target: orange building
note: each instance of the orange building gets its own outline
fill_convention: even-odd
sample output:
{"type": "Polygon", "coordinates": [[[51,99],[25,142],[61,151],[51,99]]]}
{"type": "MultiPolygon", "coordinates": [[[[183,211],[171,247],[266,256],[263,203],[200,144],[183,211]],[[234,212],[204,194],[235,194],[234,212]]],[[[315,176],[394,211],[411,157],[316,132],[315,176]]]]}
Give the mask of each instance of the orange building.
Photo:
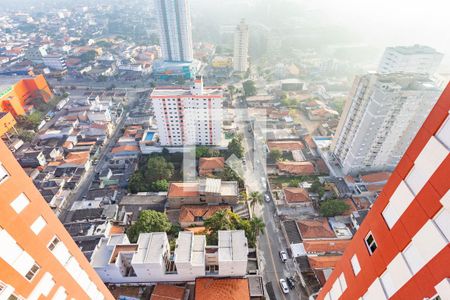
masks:
{"type": "Polygon", "coordinates": [[[53,95],[44,76],[42,75],[35,76],[37,77],[27,79],[23,79],[11,87],[4,91],[0,92],[0,110],[4,112],[11,112],[14,117],[18,116],[23,115],[27,112],[27,106],[32,99],[37,98],[41,98],[45,103],[49,101],[53,95]]]}
{"type": "Polygon", "coordinates": [[[0,210],[0,299],[27,299],[31,300],[44,299],[113,299],[111,294],[58,219],[51,210],[30,179],[19,165],[13,155],[7,148],[3,141],[0,141],[0,210]]]}
{"type": "Polygon", "coordinates": [[[16,121],[10,112],[0,112],[0,137],[2,136],[10,130],[16,123],[16,121]]]}
{"type": "Polygon", "coordinates": [[[364,221],[361,225],[318,296],[318,300],[356,299],[373,300],[396,299],[450,299],[450,182],[449,178],[450,162],[450,83],[445,90],[388,180],[364,221]]]}

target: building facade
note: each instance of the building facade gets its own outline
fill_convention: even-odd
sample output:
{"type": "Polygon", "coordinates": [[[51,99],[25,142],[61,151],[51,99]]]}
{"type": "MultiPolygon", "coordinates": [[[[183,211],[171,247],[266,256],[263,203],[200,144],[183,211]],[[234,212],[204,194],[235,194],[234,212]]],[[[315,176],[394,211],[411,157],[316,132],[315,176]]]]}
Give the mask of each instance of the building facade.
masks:
{"type": "Polygon", "coordinates": [[[436,72],[443,58],[443,54],[428,46],[416,45],[411,46],[407,46],[387,47],[383,55],[378,68],[378,73],[384,74],[393,73],[413,73],[432,74],[436,72]]]}
{"type": "Polygon", "coordinates": [[[0,93],[0,111],[9,112],[15,117],[26,114],[31,107],[29,105],[31,100],[38,98],[42,101],[47,102],[52,98],[53,94],[44,76],[43,75],[39,75],[34,78],[23,79],[6,90],[0,93]]]}
{"type": "Polygon", "coordinates": [[[345,174],[356,173],[363,171],[392,170],[396,165],[438,98],[440,91],[426,75],[412,74],[368,74],[356,78],[351,92],[343,111],[331,148],[335,157],[340,163],[345,174]]]}
{"type": "Polygon", "coordinates": [[[179,232],[174,251],[171,251],[167,236],[165,232],[140,233],[137,243],[131,244],[125,234],[111,236],[102,239],[92,255],[91,263],[105,283],[140,283],[163,282],[177,282],[194,281],[197,277],[212,276],[224,277],[226,276],[241,277],[247,274],[247,264],[248,246],[244,231],[240,230],[232,231],[218,231],[218,246],[207,246],[205,236],[186,231],[179,232]]]}
{"type": "Polygon", "coordinates": [[[158,20],[161,46],[163,59],[170,62],[191,62],[193,58],[192,31],[190,11],[189,5],[187,0],[156,0],[156,13],[158,20]]]}
{"type": "Polygon", "coordinates": [[[197,78],[194,83],[190,88],[179,87],[175,88],[167,87],[163,87],[155,88],[150,97],[152,101],[156,122],[158,127],[159,143],[163,146],[206,145],[220,145],[222,136],[222,121],[223,117],[222,108],[223,96],[221,87],[203,87],[203,82],[201,78],[197,78]]]}
{"type": "Polygon", "coordinates": [[[2,196],[0,203],[0,299],[99,299],[114,299],[108,290],[46,202],[4,143],[0,140],[0,192],[2,196]]]}
{"type": "Polygon", "coordinates": [[[233,68],[235,72],[246,72],[249,67],[248,61],[249,33],[249,29],[247,24],[242,19],[240,23],[236,28],[234,34],[234,49],[233,68]]]}
{"type": "Polygon", "coordinates": [[[355,235],[352,241],[318,296],[318,300],[355,299],[373,300],[392,299],[450,299],[450,270],[449,266],[450,256],[450,198],[448,174],[450,167],[449,151],[450,147],[450,84],[444,92],[420,129],[355,235]]]}

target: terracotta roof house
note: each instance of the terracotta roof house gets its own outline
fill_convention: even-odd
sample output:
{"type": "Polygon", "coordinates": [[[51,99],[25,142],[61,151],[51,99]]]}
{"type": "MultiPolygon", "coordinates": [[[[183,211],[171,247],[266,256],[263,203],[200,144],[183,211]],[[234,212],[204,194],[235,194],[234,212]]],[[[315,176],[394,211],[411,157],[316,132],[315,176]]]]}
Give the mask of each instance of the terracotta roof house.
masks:
{"type": "Polygon", "coordinates": [[[337,253],[343,253],[348,245],[351,241],[352,240],[308,240],[303,243],[306,253],[311,254],[316,254],[337,253]]]}
{"type": "Polygon", "coordinates": [[[277,165],[278,168],[281,173],[289,174],[294,175],[310,175],[315,174],[315,170],[314,165],[310,162],[298,162],[284,161],[282,162],[278,162],[277,165]]]}
{"type": "Polygon", "coordinates": [[[297,221],[297,223],[301,236],[303,240],[314,239],[332,239],[337,238],[335,234],[329,223],[327,218],[321,218],[323,217],[319,218],[306,220],[301,220],[297,221]]]}
{"type": "Polygon", "coordinates": [[[247,278],[218,278],[211,277],[207,278],[197,278],[195,282],[195,300],[250,300],[250,292],[248,280],[247,278]]]}
{"type": "Polygon", "coordinates": [[[341,259],[341,255],[333,256],[328,255],[324,256],[308,256],[308,258],[310,265],[312,269],[329,269],[329,268],[333,269],[338,261],[341,259]]]}
{"type": "Polygon", "coordinates": [[[165,284],[157,284],[153,290],[153,291],[151,295],[150,300],[183,300],[185,295],[185,288],[183,287],[173,285],[165,284]]]}
{"type": "Polygon", "coordinates": [[[224,167],[224,158],[222,157],[203,157],[199,159],[199,175],[202,176],[211,175],[215,173],[223,171],[224,167]]]}
{"type": "Polygon", "coordinates": [[[389,178],[391,174],[390,172],[374,172],[376,173],[371,173],[364,175],[360,176],[361,183],[362,182],[368,184],[382,183],[386,183],[389,178]]]}
{"type": "Polygon", "coordinates": [[[270,151],[274,150],[278,150],[284,152],[299,150],[301,150],[305,148],[305,147],[301,141],[300,140],[298,141],[270,141],[268,142],[268,146],[270,151]]]}
{"type": "Polygon", "coordinates": [[[224,210],[230,209],[230,205],[185,205],[180,208],[179,222],[181,227],[184,228],[191,226],[202,226],[205,220],[206,220],[219,211],[224,210]]]}
{"type": "Polygon", "coordinates": [[[305,203],[309,203],[311,201],[309,197],[309,194],[305,189],[301,188],[292,187],[288,187],[283,190],[285,197],[286,202],[289,204],[305,203]]]}

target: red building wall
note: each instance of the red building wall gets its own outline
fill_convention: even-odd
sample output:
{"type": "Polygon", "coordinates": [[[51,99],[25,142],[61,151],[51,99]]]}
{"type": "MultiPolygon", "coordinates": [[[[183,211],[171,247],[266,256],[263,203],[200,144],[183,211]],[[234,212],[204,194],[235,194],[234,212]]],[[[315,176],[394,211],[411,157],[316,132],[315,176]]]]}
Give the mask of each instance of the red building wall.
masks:
{"type": "MultiPolygon", "coordinates": [[[[393,258],[404,258],[408,247],[419,240],[419,234],[426,224],[436,226],[439,238],[429,243],[426,248],[432,249],[438,247],[439,251],[417,271],[413,271],[414,267],[407,264],[407,270],[394,278],[393,282],[403,277],[408,279],[393,295],[388,294],[389,284],[382,284],[382,290],[387,298],[374,297],[381,299],[419,299],[430,298],[437,294],[436,286],[443,281],[447,284],[450,277],[450,252],[448,230],[448,226],[438,225],[437,216],[441,214],[449,214],[450,208],[443,203],[449,203],[450,171],[450,161],[449,150],[450,131],[445,131],[441,128],[450,128],[449,112],[450,108],[450,84],[449,84],[414,139],[396,168],[361,226],[319,295],[317,299],[370,299],[374,299],[368,290],[372,284],[387,273],[393,273],[389,266],[398,265],[393,258]],[[399,217],[395,224],[390,229],[383,213],[387,210],[387,206],[395,197],[393,196],[402,181],[412,183],[408,176],[413,172],[413,167],[419,163],[419,156],[426,145],[431,143],[431,139],[439,141],[442,160],[419,192],[413,193],[414,197],[405,210],[399,213],[399,217]],[[365,238],[370,231],[377,244],[377,248],[371,256],[365,242],[365,238]],[[356,276],[351,263],[352,256],[356,254],[361,270],[356,276]],[[345,278],[345,284],[334,285],[335,290],[331,292],[334,284],[341,282],[337,279],[343,273],[345,278]],[[438,240],[443,241],[443,247],[437,246],[438,240]],[[411,275],[402,275],[408,273],[408,268],[411,275]]],[[[428,153],[429,157],[436,157],[438,153],[428,153]]],[[[440,295],[442,299],[449,299],[450,295],[440,295]]],[[[407,202],[406,197],[401,199],[403,203],[407,202]]]]}

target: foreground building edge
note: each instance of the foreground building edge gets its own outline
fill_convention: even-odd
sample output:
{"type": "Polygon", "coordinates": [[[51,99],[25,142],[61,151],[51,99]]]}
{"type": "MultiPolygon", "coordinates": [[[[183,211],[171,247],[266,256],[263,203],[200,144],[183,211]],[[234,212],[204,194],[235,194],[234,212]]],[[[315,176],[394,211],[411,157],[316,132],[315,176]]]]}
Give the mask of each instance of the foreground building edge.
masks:
{"type": "Polygon", "coordinates": [[[438,296],[442,299],[450,299],[450,271],[448,262],[450,261],[450,200],[448,172],[450,165],[449,149],[450,145],[450,83],[442,94],[395,169],[386,185],[336,267],[317,297],[321,300],[352,299],[376,300],[383,299],[433,299],[438,296]]]}
{"type": "Polygon", "coordinates": [[[12,294],[18,298],[33,299],[64,299],[68,298],[83,299],[114,299],[109,291],[63,226],[14,157],[3,141],[0,141],[0,193],[2,197],[0,204],[0,269],[1,299],[8,299],[12,294]]]}

